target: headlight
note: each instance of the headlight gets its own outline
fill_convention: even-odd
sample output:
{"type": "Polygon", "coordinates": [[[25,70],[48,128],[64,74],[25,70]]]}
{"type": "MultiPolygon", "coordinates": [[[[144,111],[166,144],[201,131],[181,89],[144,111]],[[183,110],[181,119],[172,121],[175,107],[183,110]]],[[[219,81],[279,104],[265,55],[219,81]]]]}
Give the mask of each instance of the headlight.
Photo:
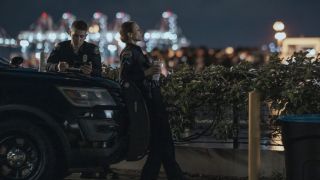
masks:
{"type": "Polygon", "coordinates": [[[68,100],[70,103],[76,106],[83,107],[92,107],[98,105],[116,105],[113,99],[109,93],[106,89],[98,88],[90,88],[70,87],[57,87],[68,100]]]}

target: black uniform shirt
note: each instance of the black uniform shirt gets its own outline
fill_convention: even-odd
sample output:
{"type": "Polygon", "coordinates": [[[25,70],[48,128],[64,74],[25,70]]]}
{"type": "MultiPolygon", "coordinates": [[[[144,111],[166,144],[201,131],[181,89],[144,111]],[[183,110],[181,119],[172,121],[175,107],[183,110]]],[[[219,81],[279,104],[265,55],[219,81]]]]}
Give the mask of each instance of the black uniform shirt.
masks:
{"type": "Polygon", "coordinates": [[[46,66],[47,71],[58,71],[57,67],[58,63],[63,61],[68,63],[69,67],[78,68],[79,68],[87,63],[91,62],[92,64],[92,76],[101,76],[102,67],[100,54],[99,49],[97,46],[91,43],[85,42],[83,44],[80,48],[77,54],[75,53],[74,52],[71,43],[70,39],[69,41],[66,41],[58,43],[53,50],[47,60],[47,68],[46,66]]]}
{"type": "Polygon", "coordinates": [[[132,81],[137,84],[142,83],[145,79],[144,70],[148,69],[150,67],[150,63],[148,59],[143,53],[140,47],[136,45],[132,44],[127,44],[127,45],[120,55],[121,66],[120,71],[120,79],[123,80],[128,81],[132,81]]]}
{"type": "Polygon", "coordinates": [[[121,62],[120,73],[120,77],[121,81],[129,81],[134,83],[140,90],[142,94],[145,98],[152,98],[154,89],[159,89],[159,82],[157,81],[153,81],[151,77],[145,77],[144,71],[152,66],[152,63],[146,55],[144,55],[140,47],[134,44],[132,44],[128,43],[124,50],[121,52],[120,57],[121,62]]]}

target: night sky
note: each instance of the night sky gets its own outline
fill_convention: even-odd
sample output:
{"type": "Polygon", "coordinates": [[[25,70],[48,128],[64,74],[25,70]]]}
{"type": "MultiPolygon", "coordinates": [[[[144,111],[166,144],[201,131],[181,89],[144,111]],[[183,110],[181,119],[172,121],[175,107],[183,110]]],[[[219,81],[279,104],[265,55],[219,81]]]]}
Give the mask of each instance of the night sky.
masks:
{"type": "Polygon", "coordinates": [[[131,18],[139,23],[143,29],[154,29],[159,22],[163,11],[170,10],[178,15],[178,23],[186,37],[190,39],[193,45],[205,45],[211,47],[240,46],[258,46],[273,40],[273,32],[272,25],[274,21],[281,20],[285,23],[288,36],[320,36],[320,0],[1,0],[0,5],[0,26],[7,30],[8,34],[12,36],[16,36],[20,30],[26,30],[40,16],[41,12],[46,11],[51,15],[57,24],[63,12],[69,11],[76,15],[78,19],[83,19],[89,21],[95,11],[100,11],[108,15],[109,21],[114,19],[115,13],[119,11],[124,11],[131,15],[131,18]]]}

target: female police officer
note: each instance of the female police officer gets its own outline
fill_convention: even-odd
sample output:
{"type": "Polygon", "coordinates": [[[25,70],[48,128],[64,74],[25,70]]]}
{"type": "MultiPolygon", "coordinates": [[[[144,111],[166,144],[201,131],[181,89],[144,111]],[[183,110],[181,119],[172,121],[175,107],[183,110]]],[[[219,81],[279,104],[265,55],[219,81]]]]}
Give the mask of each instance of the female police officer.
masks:
{"type": "Polygon", "coordinates": [[[150,152],[141,174],[141,180],[153,180],[157,179],[160,169],[162,163],[163,165],[169,180],[179,180],[183,179],[182,171],[181,170],[175,159],[175,152],[169,124],[168,118],[162,98],[158,81],[152,80],[152,76],[160,73],[160,66],[153,66],[147,57],[143,53],[140,47],[136,45],[136,42],[142,40],[142,34],[139,26],[136,22],[130,21],[122,24],[120,32],[121,40],[126,43],[126,46],[120,55],[121,62],[120,73],[120,77],[121,81],[128,81],[134,83],[140,90],[146,102],[150,116],[151,132],[150,152]]]}

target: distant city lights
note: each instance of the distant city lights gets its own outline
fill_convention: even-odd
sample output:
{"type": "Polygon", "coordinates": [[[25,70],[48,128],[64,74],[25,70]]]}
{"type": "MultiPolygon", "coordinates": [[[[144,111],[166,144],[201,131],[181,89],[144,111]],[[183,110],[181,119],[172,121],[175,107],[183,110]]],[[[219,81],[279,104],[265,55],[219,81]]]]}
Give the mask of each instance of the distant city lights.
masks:
{"type": "MultiPolygon", "coordinates": [[[[54,29],[53,21],[50,15],[44,12],[38,20],[34,29],[27,31],[22,31],[18,36],[19,44],[22,48],[22,53],[32,53],[40,51],[50,52],[56,43],[70,39],[70,38],[67,32],[69,29],[73,21],[76,20],[76,16],[68,12],[62,14],[59,28],[54,29]],[[28,47],[34,48],[32,50],[28,47]]],[[[110,26],[107,21],[108,17],[104,14],[100,12],[95,12],[92,17],[92,20],[89,24],[88,35],[86,39],[88,41],[97,44],[101,53],[102,59],[106,59],[111,56],[117,56],[119,51],[120,51],[125,47],[125,43],[121,42],[119,31],[122,23],[130,20],[130,16],[127,13],[121,12],[116,13],[114,21],[110,26]]],[[[189,41],[181,35],[181,30],[178,30],[177,21],[177,15],[171,12],[167,11],[162,13],[161,25],[160,29],[154,30],[146,31],[143,36],[146,43],[141,43],[142,46],[146,46],[146,49],[149,53],[154,47],[163,48],[170,48],[176,50],[182,47],[189,45],[189,41]]],[[[9,41],[2,40],[5,43],[9,43],[9,41]]]]}
{"type": "Polygon", "coordinates": [[[226,54],[229,54],[230,55],[234,53],[234,48],[232,47],[227,47],[225,50],[226,54]]]}

